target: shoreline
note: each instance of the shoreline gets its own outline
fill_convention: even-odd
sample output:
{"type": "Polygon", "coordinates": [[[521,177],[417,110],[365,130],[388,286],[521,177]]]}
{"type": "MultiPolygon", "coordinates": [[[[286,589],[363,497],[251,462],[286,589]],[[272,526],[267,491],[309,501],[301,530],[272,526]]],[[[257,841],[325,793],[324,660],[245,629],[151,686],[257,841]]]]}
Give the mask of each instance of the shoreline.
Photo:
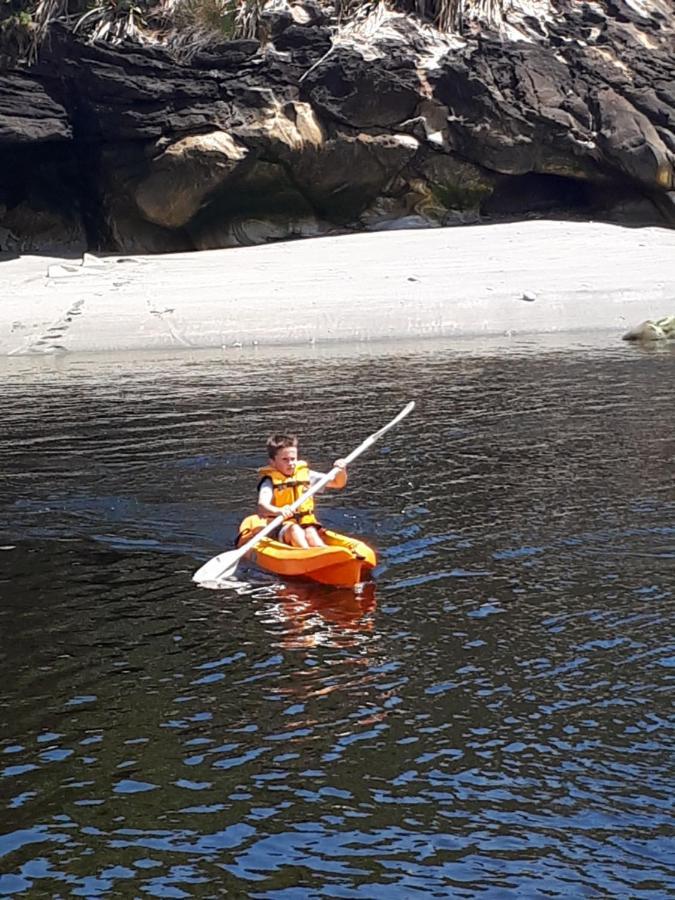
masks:
{"type": "Polygon", "coordinates": [[[107,377],[106,373],[119,373],[130,371],[152,373],[183,370],[187,375],[196,368],[207,366],[232,366],[267,367],[276,363],[281,365],[322,361],[328,365],[353,359],[380,360],[384,358],[419,357],[441,353],[469,358],[490,357],[519,358],[576,353],[633,353],[637,350],[643,353],[671,352],[674,342],[627,343],[621,340],[621,333],[610,330],[534,333],[515,335],[460,335],[452,337],[320,343],[310,345],[271,345],[234,348],[158,348],[150,350],[128,350],[0,356],[0,377],[19,381],[43,375],[49,380],[73,373],[95,377],[107,377]]]}
{"type": "Polygon", "coordinates": [[[327,343],[362,343],[430,338],[517,336],[566,332],[625,331],[644,321],[675,313],[675,230],[541,219],[510,223],[417,230],[384,231],[237,248],[151,256],[84,256],[82,260],[30,255],[0,262],[0,357],[155,350],[306,346],[327,343]]]}

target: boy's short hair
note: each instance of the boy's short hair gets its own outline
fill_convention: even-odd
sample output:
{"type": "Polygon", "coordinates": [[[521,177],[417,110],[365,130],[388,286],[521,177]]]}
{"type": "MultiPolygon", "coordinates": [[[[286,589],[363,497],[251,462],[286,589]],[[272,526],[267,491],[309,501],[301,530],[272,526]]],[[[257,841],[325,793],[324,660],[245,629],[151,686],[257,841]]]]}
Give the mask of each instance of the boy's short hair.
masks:
{"type": "Polygon", "coordinates": [[[274,459],[278,451],[290,447],[298,447],[298,440],[296,435],[292,434],[273,434],[268,437],[266,444],[268,454],[270,459],[274,459]]]}

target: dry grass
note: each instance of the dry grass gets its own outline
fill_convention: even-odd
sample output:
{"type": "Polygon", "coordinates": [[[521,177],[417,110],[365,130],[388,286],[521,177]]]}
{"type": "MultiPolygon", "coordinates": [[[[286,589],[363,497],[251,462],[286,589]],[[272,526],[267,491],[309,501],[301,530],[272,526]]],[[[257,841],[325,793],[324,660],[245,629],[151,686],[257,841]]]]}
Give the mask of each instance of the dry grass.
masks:
{"type": "MultiPolygon", "coordinates": [[[[459,33],[473,20],[481,21],[489,25],[497,25],[501,20],[506,6],[509,0],[389,0],[389,7],[416,16],[423,21],[433,24],[439,31],[459,33]]],[[[336,0],[335,9],[338,22],[345,23],[356,18],[361,19],[372,14],[381,3],[381,0],[336,0]]]]}
{"type": "MultiPolygon", "coordinates": [[[[65,21],[92,40],[101,40],[117,43],[127,38],[164,41],[185,63],[197,52],[215,40],[234,38],[263,38],[261,26],[266,0],[122,0],[40,0],[33,6],[32,0],[26,0],[27,15],[31,19],[29,58],[34,59],[51,23],[57,20],[65,21]]],[[[488,25],[499,25],[509,0],[336,0],[333,8],[337,21],[343,24],[367,17],[383,4],[415,16],[445,32],[461,33],[471,21],[479,20],[488,25]]]]}
{"type": "Polygon", "coordinates": [[[164,16],[169,24],[178,31],[187,30],[193,30],[229,36],[232,34],[237,5],[233,0],[175,0],[170,6],[164,5],[164,16]]]}

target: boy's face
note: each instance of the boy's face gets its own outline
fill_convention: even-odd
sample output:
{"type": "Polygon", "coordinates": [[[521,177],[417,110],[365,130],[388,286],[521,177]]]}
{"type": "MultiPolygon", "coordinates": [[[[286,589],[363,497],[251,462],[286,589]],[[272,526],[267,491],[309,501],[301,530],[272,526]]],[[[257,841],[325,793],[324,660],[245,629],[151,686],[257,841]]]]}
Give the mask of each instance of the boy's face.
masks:
{"type": "Polygon", "coordinates": [[[293,446],[291,447],[281,448],[275,455],[272,461],[274,466],[283,474],[288,477],[293,475],[296,467],[298,456],[298,448],[293,446]]]}

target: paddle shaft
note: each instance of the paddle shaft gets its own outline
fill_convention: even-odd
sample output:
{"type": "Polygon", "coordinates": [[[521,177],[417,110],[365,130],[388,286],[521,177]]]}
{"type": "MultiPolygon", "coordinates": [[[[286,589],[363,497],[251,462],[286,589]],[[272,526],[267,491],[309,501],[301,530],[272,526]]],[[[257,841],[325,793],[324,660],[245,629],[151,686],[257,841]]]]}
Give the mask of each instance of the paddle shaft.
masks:
{"type": "MultiPolygon", "coordinates": [[[[415,405],[412,400],[394,419],[364,440],[361,444],[346,457],[344,461],[346,467],[387,432],[397,424],[411,412],[415,405]]],[[[284,515],[280,514],[259,531],[247,542],[235,551],[230,558],[233,564],[239,560],[261,540],[267,536],[285,521],[284,515]]],[[[317,481],[305,492],[288,507],[293,511],[297,510],[309,497],[314,495],[334,479],[340,470],[340,467],[334,467],[317,481]]]]}

